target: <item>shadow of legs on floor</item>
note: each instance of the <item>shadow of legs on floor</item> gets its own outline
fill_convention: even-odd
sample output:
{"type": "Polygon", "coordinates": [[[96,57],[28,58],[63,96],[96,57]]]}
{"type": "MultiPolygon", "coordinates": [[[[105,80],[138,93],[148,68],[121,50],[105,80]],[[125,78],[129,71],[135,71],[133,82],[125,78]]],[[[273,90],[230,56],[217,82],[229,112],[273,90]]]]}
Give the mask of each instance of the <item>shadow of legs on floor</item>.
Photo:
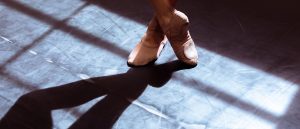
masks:
{"type": "Polygon", "coordinates": [[[131,104],[127,99],[133,100],[137,99],[143,92],[148,85],[156,87],[160,87],[170,80],[173,72],[188,68],[178,61],[173,61],[173,62],[147,67],[132,69],[125,73],[109,76],[91,78],[90,81],[82,80],[50,88],[33,91],[21,96],[2,119],[0,122],[0,128],[11,129],[52,129],[52,124],[51,111],[55,109],[74,107],[85,103],[95,98],[105,95],[108,95],[96,104],[74,123],[70,128],[74,129],[81,128],[87,128],[91,129],[96,128],[108,129],[112,127],[115,122],[126,108],[131,104]]]}

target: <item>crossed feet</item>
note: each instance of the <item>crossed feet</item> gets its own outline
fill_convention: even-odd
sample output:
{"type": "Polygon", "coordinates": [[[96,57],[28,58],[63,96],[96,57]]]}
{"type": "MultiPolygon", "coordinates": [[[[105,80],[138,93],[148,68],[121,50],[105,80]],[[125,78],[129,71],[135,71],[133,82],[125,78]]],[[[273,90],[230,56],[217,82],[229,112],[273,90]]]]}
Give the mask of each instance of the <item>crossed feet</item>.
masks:
{"type": "Polygon", "coordinates": [[[149,23],[147,30],[145,34],[129,55],[127,63],[129,67],[139,67],[148,65],[153,63],[157,60],[163,49],[168,39],[173,49],[175,54],[180,61],[187,65],[194,68],[197,64],[198,56],[193,39],[192,39],[188,29],[189,23],[188,17],[183,13],[179,11],[175,10],[170,14],[170,17],[166,18],[159,22],[157,16],[154,16],[149,23]]]}

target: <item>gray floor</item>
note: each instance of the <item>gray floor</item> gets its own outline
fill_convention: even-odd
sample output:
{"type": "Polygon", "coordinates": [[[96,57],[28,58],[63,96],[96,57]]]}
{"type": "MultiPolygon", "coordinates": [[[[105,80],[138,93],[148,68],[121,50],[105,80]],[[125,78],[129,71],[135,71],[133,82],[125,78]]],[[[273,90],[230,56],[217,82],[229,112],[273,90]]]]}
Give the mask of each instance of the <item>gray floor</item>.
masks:
{"type": "Polygon", "coordinates": [[[5,122],[20,123],[28,127],[37,127],[61,129],[70,128],[81,128],[147,129],[299,129],[300,115],[300,94],[299,90],[300,82],[300,53],[299,36],[300,28],[297,5],[291,1],[283,3],[265,0],[261,1],[241,2],[235,0],[228,2],[224,2],[197,0],[180,0],[177,7],[189,16],[191,23],[191,33],[197,45],[197,49],[200,56],[199,65],[192,69],[183,68],[177,60],[169,43],[154,66],[134,69],[127,67],[126,62],[127,56],[146,30],[146,26],[152,15],[152,10],[146,0],[123,0],[119,1],[105,0],[40,0],[0,0],[0,118],[7,118],[5,122]],[[28,108],[27,112],[18,112],[18,103],[28,108]],[[15,103],[23,95],[22,99],[15,103]]]}

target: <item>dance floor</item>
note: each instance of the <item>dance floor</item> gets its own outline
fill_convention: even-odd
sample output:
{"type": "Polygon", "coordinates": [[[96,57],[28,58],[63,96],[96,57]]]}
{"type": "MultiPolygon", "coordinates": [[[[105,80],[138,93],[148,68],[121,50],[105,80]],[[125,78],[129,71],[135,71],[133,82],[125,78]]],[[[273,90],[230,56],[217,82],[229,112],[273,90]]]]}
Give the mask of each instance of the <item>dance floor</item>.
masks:
{"type": "Polygon", "coordinates": [[[140,68],[131,68],[126,65],[127,58],[130,52],[140,40],[147,28],[147,24],[153,15],[153,11],[148,0],[0,0],[0,129],[52,129],[172,129],[299,129],[300,123],[300,30],[300,13],[296,3],[290,0],[278,2],[267,0],[240,1],[180,0],[176,8],[189,16],[191,34],[195,42],[199,56],[199,64],[194,68],[187,68],[178,61],[169,42],[154,65],[140,68]]]}

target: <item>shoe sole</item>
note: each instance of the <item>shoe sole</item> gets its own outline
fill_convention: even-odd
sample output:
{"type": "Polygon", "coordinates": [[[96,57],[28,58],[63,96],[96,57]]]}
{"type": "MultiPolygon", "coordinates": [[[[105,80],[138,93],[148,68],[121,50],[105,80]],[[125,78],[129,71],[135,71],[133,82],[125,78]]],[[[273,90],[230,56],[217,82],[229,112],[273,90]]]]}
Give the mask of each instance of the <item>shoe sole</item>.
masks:
{"type": "Polygon", "coordinates": [[[136,68],[149,66],[153,65],[157,59],[153,60],[148,63],[144,65],[137,65],[131,64],[128,62],[127,61],[127,66],[132,68],[136,68]]]}

